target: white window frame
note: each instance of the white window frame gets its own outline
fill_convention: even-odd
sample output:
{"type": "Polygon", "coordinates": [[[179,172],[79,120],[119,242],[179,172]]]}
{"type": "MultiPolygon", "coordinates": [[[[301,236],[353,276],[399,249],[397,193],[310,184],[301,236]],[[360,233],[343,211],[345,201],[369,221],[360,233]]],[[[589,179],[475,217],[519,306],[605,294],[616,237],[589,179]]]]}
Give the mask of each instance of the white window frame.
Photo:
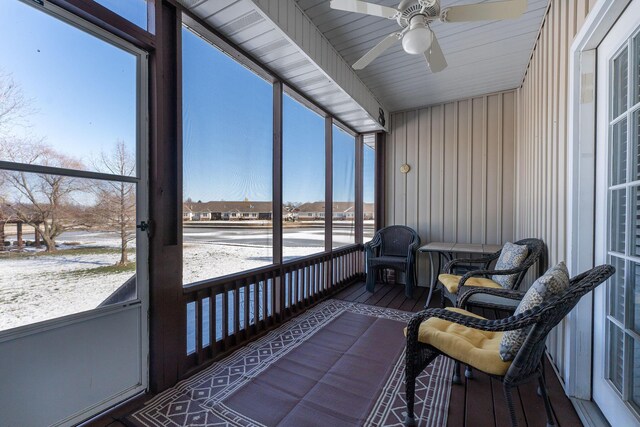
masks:
{"type": "MultiPolygon", "coordinates": [[[[567,238],[568,244],[566,257],[570,272],[578,272],[588,270],[594,266],[595,246],[596,150],[596,84],[597,74],[596,49],[632,0],[598,0],[575,38],[570,51],[569,85],[568,178],[569,198],[567,202],[567,238]],[[593,230],[592,234],[584,230],[593,230]]],[[[567,368],[565,380],[565,391],[572,400],[584,425],[599,425],[603,420],[596,406],[591,402],[593,343],[593,297],[591,293],[584,296],[568,317],[565,360],[567,368]]]]}

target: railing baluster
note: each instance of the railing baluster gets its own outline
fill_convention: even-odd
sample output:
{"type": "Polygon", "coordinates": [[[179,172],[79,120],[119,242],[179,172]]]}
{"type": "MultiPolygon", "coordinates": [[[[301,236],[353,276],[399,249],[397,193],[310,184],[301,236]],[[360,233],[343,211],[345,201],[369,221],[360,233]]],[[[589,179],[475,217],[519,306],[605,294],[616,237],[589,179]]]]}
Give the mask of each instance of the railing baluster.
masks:
{"type": "Polygon", "coordinates": [[[222,338],[224,345],[224,350],[228,349],[230,346],[229,328],[230,328],[229,322],[230,310],[229,297],[230,293],[228,287],[224,286],[224,291],[222,295],[222,338]]]}
{"type": "Polygon", "coordinates": [[[238,343],[239,338],[238,337],[240,330],[240,316],[239,285],[236,280],[233,285],[233,295],[234,329],[235,343],[238,343]]]}
{"type": "Polygon", "coordinates": [[[256,334],[260,329],[261,322],[260,315],[261,311],[260,306],[260,289],[262,281],[263,275],[259,275],[261,276],[256,276],[253,286],[253,298],[254,322],[256,334]]]}

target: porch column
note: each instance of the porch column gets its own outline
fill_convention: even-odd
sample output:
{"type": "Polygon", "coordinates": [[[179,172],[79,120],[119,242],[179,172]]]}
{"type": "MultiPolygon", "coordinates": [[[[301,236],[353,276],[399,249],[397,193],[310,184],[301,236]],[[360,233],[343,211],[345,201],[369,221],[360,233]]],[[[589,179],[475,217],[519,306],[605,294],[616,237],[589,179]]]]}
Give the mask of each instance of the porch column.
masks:
{"type": "Polygon", "coordinates": [[[150,361],[149,372],[150,390],[156,393],[174,385],[186,372],[186,304],[182,292],[182,141],[180,89],[181,27],[180,12],[170,1],[156,1],[155,13],[156,45],[149,58],[150,78],[149,204],[149,217],[153,231],[149,239],[150,347],[150,361]]]}
{"type": "Polygon", "coordinates": [[[17,245],[18,249],[22,249],[23,245],[22,234],[22,222],[17,222],[16,226],[17,230],[17,245]]]}

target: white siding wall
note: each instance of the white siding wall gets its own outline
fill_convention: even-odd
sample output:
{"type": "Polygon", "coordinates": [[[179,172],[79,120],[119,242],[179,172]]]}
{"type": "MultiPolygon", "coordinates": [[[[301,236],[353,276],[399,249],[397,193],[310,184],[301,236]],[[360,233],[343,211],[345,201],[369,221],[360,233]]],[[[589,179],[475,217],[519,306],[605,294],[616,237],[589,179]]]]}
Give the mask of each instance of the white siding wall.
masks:
{"type": "MultiPolygon", "coordinates": [[[[509,91],[393,114],[391,118],[391,134],[387,137],[386,154],[386,223],[407,225],[417,230],[424,244],[433,241],[450,241],[493,244],[514,240],[514,173],[516,97],[515,91],[509,91]],[[400,166],[406,162],[412,167],[408,174],[400,173],[400,166]]],[[[424,286],[428,281],[428,258],[419,256],[419,283],[424,286]]]]}
{"type": "MultiPolygon", "coordinates": [[[[538,236],[545,240],[549,249],[549,266],[567,258],[566,226],[567,184],[568,74],[570,46],[595,0],[551,0],[548,12],[544,22],[522,86],[517,92],[518,115],[517,120],[517,141],[515,154],[516,180],[515,203],[515,237],[538,236]]],[[[561,376],[566,377],[564,343],[566,326],[564,323],[550,334],[548,348],[561,376]]],[[[580,273],[572,270],[571,275],[580,273]]]]}

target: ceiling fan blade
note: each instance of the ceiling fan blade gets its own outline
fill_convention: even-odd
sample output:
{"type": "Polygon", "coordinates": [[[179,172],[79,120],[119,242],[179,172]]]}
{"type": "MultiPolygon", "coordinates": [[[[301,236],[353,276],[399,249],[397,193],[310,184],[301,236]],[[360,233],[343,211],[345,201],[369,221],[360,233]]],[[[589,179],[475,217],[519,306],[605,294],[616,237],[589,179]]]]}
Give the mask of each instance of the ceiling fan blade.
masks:
{"type": "Polygon", "coordinates": [[[527,9],[527,0],[506,0],[493,2],[474,4],[448,7],[444,9],[441,15],[441,20],[445,22],[460,22],[471,21],[515,19],[521,16],[527,9]]]}
{"type": "Polygon", "coordinates": [[[353,69],[358,70],[365,68],[365,67],[395,43],[400,38],[400,33],[392,33],[385,38],[363,56],[356,62],[352,66],[353,69]]]}
{"type": "Polygon", "coordinates": [[[355,0],[331,0],[330,7],[333,9],[360,13],[387,18],[393,18],[400,12],[393,8],[381,5],[355,0]]]}
{"type": "Polygon", "coordinates": [[[432,42],[430,48],[426,51],[424,53],[425,58],[431,71],[435,73],[439,72],[445,69],[448,65],[435,35],[432,31],[432,42]]]}

